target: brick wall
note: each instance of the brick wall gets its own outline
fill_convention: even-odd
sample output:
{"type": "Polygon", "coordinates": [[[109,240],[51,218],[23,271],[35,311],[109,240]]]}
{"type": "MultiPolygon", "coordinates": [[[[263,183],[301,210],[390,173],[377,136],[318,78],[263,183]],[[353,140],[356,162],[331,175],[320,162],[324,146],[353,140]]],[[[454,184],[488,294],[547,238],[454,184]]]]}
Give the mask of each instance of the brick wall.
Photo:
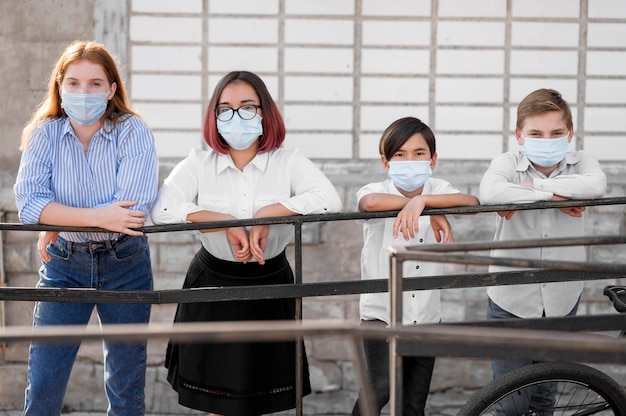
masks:
{"type": "MultiPolygon", "coordinates": [[[[17,143],[21,127],[44,92],[46,75],[61,46],[77,37],[93,37],[106,43],[120,58],[134,103],[154,130],[161,162],[161,180],[191,147],[202,147],[201,122],[212,87],[226,71],[245,68],[261,74],[281,107],[288,127],[286,146],[299,147],[325,171],[342,194],[346,212],[355,210],[355,192],[361,185],[384,177],[376,150],[380,133],[393,119],[412,114],[424,119],[437,132],[439,160],[435,174],[474,195],[491,156],[514,148],[515,106],[524,95],[540,86],[559,89],[574,109],[576,137],[573,147],[587,150],[600,157],[609,178],[608,196],[626,195],[626,123],[626,10],[620,0],[474,0],[382,1],[370,0],[240,0],[188,0],[181,2],[146,0],[59,0],[53,9],[36,0],[0,3],[1,67],[11,69],[0,74],[0,84],[9,99],[0,115],[0,142],[7,151],[0,158],[0,209],[7,212],[2,221],[17,222],[11,188],[19,158],[17,143]]],[[[348,413],[357,392],[346,346],[340,339],[307,339],[315,394],[305,400],[306,413],[348,413]]],[[[322,224],[309,231],[317,236],[304,246],[304,282],[359,280],[360,226],[352,221],[322,224]]],[[[199,242],[195,233],[177,232],[150,235],[156,289],[178,289],[199,242]]],[[[68,410],[103,410],[101,347],[98,343],[83,344],[67,396],[68,410]]],[[[32,287],[37,279],[36,233],[25,232],[3,232],[3,261],[6,285],[32,287]]],[[[460,389],[481,386],[491,376],[485,360],[438,360],[430,403],[438,406],[440,393],[453,390],[462,402],[460,389]]],[[[0,348],[0,411],[22,407],[28,345],[14,344],[0,348]]],[[[150,342],[147,409],[153,413],[184,414],[165,380],[163,368],[164,342],[150,342]]],[[[486,310],[484,289],[444,290],[443,309],[445,321],[482,319],[486,310]]],[[[357,295],[304,299],[304,318],[358,319],[357,295]]],[[[624,206],[591,208],[589,232],[597,235],[624,234],[624,206]]],[[[494,215],[481,214],[452,221],[458,241],[490,240],[493,232],[494,215]]],[[[610,308],[600,291],[606,282],[591,282],[586,288],[580,313],[607,312],[610,308]]],[[[6,302],[1,310],[5,325],[30,325],[32,313],[31,303],[6,302]]],[[[593,247],[594,261],[624,262],[624,247],[593,247]]],[[[153,322],[171,322],[175,305],[154,307],[153,322]]],[[[482,272],[482,267],[448,266],[449,273],[482,272]]],[[[625,386],[626,377],[616,374],[625,386]]]]}
{"type": "Polygon", "coordinates": [[[234,69],[248,69],[260,74],[281,106],[288,126],[287,146],[301,147],[312,159],[359,160],[377,158],[376,143],[382,130],[392,121],[407,114],[419,116],[437,132],[441,158],[483,160],[517,146],[512,140],[516,105],[527,93],[542,86],[560,90],[573,107],[576,121],[576,139],[572,146],[591,151],[604,160],[625,160],[626,152],[611,152],[612,148],[626,149],[620,138],[626,130],[624,119],[626,72],[618,63],[626,59],[626,12],[618,0],[543,1],[539,0],[476,0],[469,3],[455,0],[388,1],[364,0],[315,1],[279,0],[237,2],[188,0],[183,8],[163,2],[133,0],[129,9],[129,81],[135,105],[142,111],[154,129],[161,157],[183,157],[190,147],[201,147],[201,121],[211,89],[223,74],[234,69]]]}

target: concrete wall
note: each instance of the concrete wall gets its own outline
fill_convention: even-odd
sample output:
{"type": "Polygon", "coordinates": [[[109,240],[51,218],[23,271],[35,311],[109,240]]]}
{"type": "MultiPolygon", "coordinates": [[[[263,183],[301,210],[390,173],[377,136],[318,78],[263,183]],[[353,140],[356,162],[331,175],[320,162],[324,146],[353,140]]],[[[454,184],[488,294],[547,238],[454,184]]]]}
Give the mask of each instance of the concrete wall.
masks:
{"type": "MultiPolygon", "coordinates": [[[[284,111],[289,132],[287,145],[302,147],[325,171],[342,194],[346,212],[355,210],[355,192],[361,185],[384,177],[375,153],[377,138],[389,121],[407,114],[417,114],[436,128],[440,152],[436,175],[449,180],[459,189],[476,194],[479,181],[492,155],[509,149],[512,126],[510,114],[523,94],[540,85],[562,89],[578,117],[576,147],[598,152],[609,178],[608,196],[625,196],[626,178],[624,135],[626,44],[618,34],[626,28],[626,17],[621,1],[589,0],[559,2],[487,0],[472,2],[441,0],[415,2],[352,0],[302,2],[287,0],[251,0],[236,3],[216,0],[176,2],[149,0],[56,1],[10,0],[0,2],[0,87],[4,96],[0,118],[0,210],[5,211],[2,222],[18,222],[11,190],[19,160],[18,147],[20,130],[44,92],[48,71],[63,46],[74,38],[95,38],[106,43],[121,61],[135,102],[155,131],[163,178],[190,147],[201,147],[199,129],[206,100],[216,80],[233,65],[255,70],[256,63],[284,111]],[[189,66],[175,67],[168,52],[189,60],[189,66]],[[525,66],[530,59],[542,68],[537,73],[525,66]],[[537,21],[551,30],[537,32],[537,21]],[[241,33],[255,33],[254,42],[241,33]],[[251,48],[265,53],[250,56],[251,48]],[[407,85],[416,89],[403,96],[407,85]]],[[[305,414],[344,414],[350,412],[357,390],[346,345],[339,339],[306,339],[315,394],[305,399],[305,414]]],[[[361,230],[354,221],[324,223],[311,232],[319,232],[319,241],[304,246],[304,282],[358,280],[361,230]]],[[[491,377],[485,360],[438,360],[429,405],[446,415],[464,398],[463,391],[481,386],[491,377]]],[[[150,234],[156,289],[179,289],[187,267],[200,242],[195,233],[150,234]]],[[[67,395],[67,410],[102,412],[106,405],[102,388],[101,346],[95,342],[82,345],[67,395]]],[[[36,284],[39,261],[35,248],[36,232],[3,232],[4,285],[31,287],[36,284]]],[[[21,408],[26,377],[27,344],[0,346],[0,412],[21,408]]],[[[164,341],[150,341],[147,406],[150,413],[185,414],[165,380],[163,368],[164,341]]],[[[443,295],[444,321],[460,321],[484,318],[486,301],[484,289],[444,290],[443,295]]],[[[304,318],[358,319],[358,295],[304,299],[304,318]]],[[[589,233],[598,235],[624,234],[624,206],[590,208],[589,233]]],[[[495,213],[453,219],[457,241],[488,240],[492,238],[495,213]]],[[[581,313],[607,312],[610,308],[600,289],[608,282],[589,282],[582,301],[581,313]]],[[[32,303],[5,302],[1,311],[6,326],[31,324],[32,303]]],[[[625,247],[593,247],[593,261],[624,262],[625,247]]],[[[171,322],[175,305],[159,305],[153,309],[153,322],[171,322]]],[[[482,272],[482,267],[446,266],[449,273],[482,272]]]]}

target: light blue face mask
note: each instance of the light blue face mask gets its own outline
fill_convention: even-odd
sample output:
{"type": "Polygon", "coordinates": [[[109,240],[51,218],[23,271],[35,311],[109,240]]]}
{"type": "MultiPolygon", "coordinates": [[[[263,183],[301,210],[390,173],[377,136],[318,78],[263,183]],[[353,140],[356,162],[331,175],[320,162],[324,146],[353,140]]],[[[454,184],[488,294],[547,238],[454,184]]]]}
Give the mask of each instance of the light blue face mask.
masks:
{"type": "Polygon", "coordinates": [[[412,192],[424,185],[427,180],[431,177],[432,173],[430,165],[431,161],[429,160],[420,160],[418,161],[388,161],[389,165],[388,176],[397,188],[401,189],[407,192],[412,192]]]}
{"type": "Polygon", "coordinates": [[[219,133],[231,148],[238,150],[243,150],[248,148],[259,137],[263,134],[262,119],[258,114],[249,120],[245,120],[240,117],[239,114],[234,114],[230,120],[224,121],[217,120],[217,127],[219,133]]]}
{"type": "Polygon", "coordinates": [[[97,122],[106,111],[108,101],[107,98],[108,94],[106,93],[85,94],[77,93],[67,93],[63,92],[61,106],[69,117],[74,121],[80,125],[86,126],[90,126],[97,122]]]}
{"type": "Polygon", "coordinates": [[[550,167],[555,165],[565,158],[566,155],[569,151],[568,136],[552,139],[544,138],[524,138],[524,154],[531,162],[541,167],[550,167]]]}

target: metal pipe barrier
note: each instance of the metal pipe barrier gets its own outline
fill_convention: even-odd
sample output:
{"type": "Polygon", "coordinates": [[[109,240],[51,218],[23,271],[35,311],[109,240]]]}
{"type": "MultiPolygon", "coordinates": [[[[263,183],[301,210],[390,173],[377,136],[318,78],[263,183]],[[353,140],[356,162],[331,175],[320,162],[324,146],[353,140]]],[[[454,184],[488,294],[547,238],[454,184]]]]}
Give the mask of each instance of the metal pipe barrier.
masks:
{"type": "MultiPolygon", "coordinates": [[[[613,278],[624,276],[626,272],[626,264],[600,263],[573,261],[554,261],[548,260],[482,256],[467,254],[450,255],[451,252],[481,250],[522,248],[611,244],[622,244],[626,242],[626,236],[593,236],[593,237],[534,239],[511,241],[499,241],[413,246],[398,246],[390,248],[390,272],[389,287],[391,310],[390,325],[392,330],[402,326],[403,265],[404,261],[416,260],[479,265],[495,265],[528,268],[543,268],[557,271],[555,275],[566,274],[562,272],[585,273],[606,273],[613,274],[613,278]]],[[[553,336],[560,341],[566,340],[571,334],[557,333],[548,335],[540,331],[534,331],[538,322],[553,319],[525,320],[524,325],[529,329],[523,329],[524,337],[518,339],[517,329],[504,329],[501,322],[492,324],[502,334],[512,331],[512,338],[495,348],[484,346],[484,352],[489,352],[492,358],[531,358],[535,360],[573,360],[583,360],[582,356],[576,352],[579,344],[571,344],[568,349],[555,354],[551,351],[547,352],[545,347],[551,344],[553,336]],[[535,351],[529,357],[524,347],[529,341],[535,351]],[[541,343],[541,349],[536,348],[541,343]]],[[[436,341],[436,345],[423,339],[415,349],[402,344],[399,336],[391,336],[389,340],[390,346],[390,405],[393,414],[402,415],[402,359],[404,355],[439,355],[446,353],[445,347],[436,341]]],[[[599,359],[590,351],[584,351],[587,362],[599,359]]],[[[626,328],[624,316],[619,316],[619,329],[626,328]]],[[[617,344],[626,345],[622,340],[616,340],[617,344]]],[[[610,358],[623,360],[619,355],[610,358]]],[[[582,343],[588,335],[577,341],[582,343]]]]}
{"type": "MultiPolygon", "coordinates": [[[[391,399],[391,414],[401,414],[401,376],[398,365],[403,355],[419,355],[473,357],[490,357],[502,354],[533,358],[562,358],[601,362],[626,362],[626,344],[622,341],[596,335],[554,332],[565,325],[568,331],[622,329],[626,318],[618,315],[581,320],[582,317],[542,319],[540,324],[526,319],[523,325],[503,322],[498,326],[483,322],[473,323],[406,326],[399,325],[402,287],[413,290],[443,289],[561,281],[607,279],[626,274],[626,265],[601,263],[549,262],[508,258],[504,259],[448,253],[454,251],[487,250],[493,248],[517,248],[544,245],[574,245],[623,244],[626,237],[616,236],[508,242],[480,242],[398,248],[392,249],[391,278],[367,281],[306,284],[302,282],[302,252],[301,229],[303,223],[354,220],[394,217],[399,211],[370,213],[359,212],[235,220],[187,224],[150,225],[140,229],[145,233],[170,232],[270,224],[294,224],[295,284],[290,285],[127,292],[103,291],[92,289],[56,289],[0,287],[0,301],[44,301],[110,303],[179,303],[291,297],[297,300],[297,321],[275,322],[241,322],[163,325],[108,325],[100,328],[84,327],[67,327],[43,328],[21,327],[3,328],[0,332],[0,342],[36,341],[41,342],[75,342],[92,339],[106,339],[126,342],[140,339],[165,338],[177,341],[197,341],[224,342],[253,340],[270,341],[285,339],[301,339],[306,336],[341,336],[348,340],[357,378],[363,390],[365,401],[361,405],[363,415],[374,415],[375,411],[364,359],[358,343],[364,338],[373,337],[388,339],[390,343],[391,399]],[[389,290],[392,303],[392,326],[381,330],[363,329],[351,321],[303,322],[301,314],[302,298],[310,296],[325,296],[379,292],[389,290]],[[402,262],[410,259],[469,264],[498,264],[519,267],[536,267],[545,269],[508,272],[402,278],[402,262]],[[542,340],[542,350],[538,352],[536,343],[542,340]]],[[[529,204],[508,204],[424,210],[423,215],[469,214],[503,211],[625,204],[626,196],[591,200],[538,202],[529,204]]],[[[0,230],[35,231],[102,231],[98,228],[0,223],[0,230]]],[[[297,396],[297,414],[302,415],[302,380],[298,377],[297,396]]]]}

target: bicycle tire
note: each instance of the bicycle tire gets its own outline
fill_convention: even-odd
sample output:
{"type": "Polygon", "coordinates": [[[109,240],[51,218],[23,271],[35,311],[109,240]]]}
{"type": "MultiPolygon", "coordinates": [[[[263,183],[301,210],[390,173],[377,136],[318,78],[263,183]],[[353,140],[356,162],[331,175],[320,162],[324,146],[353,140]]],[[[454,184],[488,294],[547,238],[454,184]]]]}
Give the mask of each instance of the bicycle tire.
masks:
{"type": "Polygon", "coordinates": [[[608,296],[613,303],[614,307],[618,312],[622,313],[626,312],[626,287],[624,286],[609,285],[605,287],[603,291],[604,295],[608,296]]]}
{"type": "Polygon", "coordinates": [[[514,370],[491,382],[476,393],[470,399],[458,412],[456,416],[469,416],[496,415],[495,406],[507,397],[510,402],[524,395],[524,389],[544,383],[551,382],[558,382],[556,404],[550,409],[518,409],[510,412],[516,416],[531,415],[574,415],[579,416],[600,415],[626,416],[626,394],[620,385],[605,373],[586,365],[567,362],[545,362],[531,365],[514,370]]]}

